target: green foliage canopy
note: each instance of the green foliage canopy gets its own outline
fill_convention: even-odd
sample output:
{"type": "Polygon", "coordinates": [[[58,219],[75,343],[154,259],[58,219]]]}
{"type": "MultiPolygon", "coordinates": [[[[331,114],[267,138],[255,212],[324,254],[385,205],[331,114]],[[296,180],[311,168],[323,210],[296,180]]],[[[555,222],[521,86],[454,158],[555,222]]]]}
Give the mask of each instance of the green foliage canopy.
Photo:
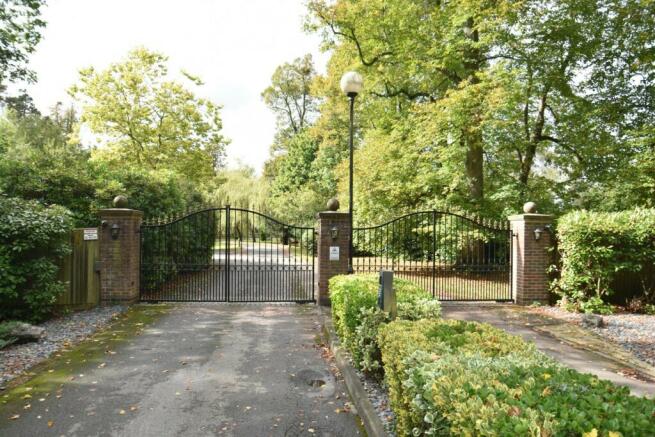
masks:
{"type": "MultiPolygon", "coordinates": [[[[308,29],[322,33],[325,47],[333,50],[327,76],[323,80],[321,114],[315,125],[322,127],[321,138],[337,137],[333,130],[348,132],[336,113],[347,114],[345,99],[338,89],[339,76],[348,69],[358,69],[365,76],[365,90],[358,99],[359,146],[355,193],[364,219],[388,214],[392,210],[411,210],[446,203],[497,217],[516,210],[525,200],[535,200],[546,210],[566,209],[578,204],[614,209],[633,202],[650,201],[647,194],[652,192],[652,121],[654,113],[655,47],[653,33],[655,4],[651,1],[614,0],[565,2],[526,0],[520,2],[464,0],[416,2],[411,0],[321,1],[309,1],[308,29]],[[613,203],[601,202],[602,191],[611,186],[613,203]],[[625,197],[636,184],[644,189],[625,197]],[[624,170],[638,162],[637,172],[624,170]]],[[[344,180],[343,165],[335,168],[338,179],[344,180]]]]}
{"type": "Polygon", "coordinates": [[[35,49],[41,38],[41,32],[46,23],[40,18],[41,7],[45,4],[45,0],[1,0],[0,5],[0,86],[4,85],[6,81],[13,82],[21,80],[34,81],[34,73],[27,68],[28,57],[35,49]]]}
{"type": "MultiPolygon", "coordinates": [[[[108,162],[114,168],[127,165],[153,170],[173,170],[196,182],[206,181],[215,175],[216,170],[223,166],[224,152],[227,141],[221,132],[222,124],[219,112],[220,107],[206,99],[198,97],[179,82],[167,79],[168,72],[165,55],[139,48],[130,52],[125,61],[111,64],[107,69],[100,71],[90,68],[80,70],[80,82],[71,88],[70,92],[82,105],[81,122],[89,127],[107,147],[94,149],[94,158],[108,162]]],[[[203,82],[189,74],[183,73],[193,86],[200,86],[203,82]]]]}

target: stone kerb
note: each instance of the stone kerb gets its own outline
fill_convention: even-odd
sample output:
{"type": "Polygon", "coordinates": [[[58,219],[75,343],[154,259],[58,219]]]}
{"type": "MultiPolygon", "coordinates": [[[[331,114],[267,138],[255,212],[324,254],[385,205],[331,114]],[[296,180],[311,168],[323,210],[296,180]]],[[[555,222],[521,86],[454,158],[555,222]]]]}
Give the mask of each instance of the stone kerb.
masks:
{"type": "Polygon", "coordinates": [[[124,208],[111,208],[98,211],[101,221],[99,237],[100,249],[100,296],[102,304],[116,302],[131,303],[137,301],[139,297],[140,281],[140,229],[143,215],[141,211],[124,208]]]}
{"type": "Polygon", "coordinates": [[[549,299],[549,284],[548,269],[551,258],[550,249],[553,242],[550,225],[552,225],[554,219],[552,215],[536,213],[534,205],[525,204],[527,213],[508,217],[510,222],[513,236],[512,249],[512,289],[514,301],[520,305],[528,305],[535,302],[548,303],[549,299]]]}

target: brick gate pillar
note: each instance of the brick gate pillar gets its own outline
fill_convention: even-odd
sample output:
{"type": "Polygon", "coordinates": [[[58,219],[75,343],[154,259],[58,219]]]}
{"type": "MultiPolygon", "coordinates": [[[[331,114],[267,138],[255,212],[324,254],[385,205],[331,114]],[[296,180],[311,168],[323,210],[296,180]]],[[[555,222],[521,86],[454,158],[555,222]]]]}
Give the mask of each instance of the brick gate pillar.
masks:
{"type": "Polygon", "coordinates": [[[528,305],[534,302],[549,303],[549,279],[547,271],[551,258],[549,250],[552,244],[551,226],[553,222],[553,216],[545,214],[536,214],[536,206],[533,202],[529,202],[524,205],[524,214],[509,216],[513,236],[512,249],[512,289],[514,301],[520,305],[528,305]]]}
{"type": "Polygon", "coordinates": [[[123,196],[117,196],[113,201],[114,208],[100,210],[99,214],[101,221],[99,240],[100,244],[100,296],[102,303],[119,302],[131,303],[138,300],[140,287],[140,229],[143,212],[127,208],[127,199],[123,196]]]}
{"type": "Polygon", "coordinates": [[[317,217],[318,221],[318,266],[317,270],[318,284],[318,301],[319,305],[330,306],[330,301],[328,283],[329,279],[334,276],[348,273],[349,244],[350,232],[350,217],[348,213],[338,212],[339,204],[336,199],[331,199],[328,203],[328,211],[318,213],[317,217]]]}

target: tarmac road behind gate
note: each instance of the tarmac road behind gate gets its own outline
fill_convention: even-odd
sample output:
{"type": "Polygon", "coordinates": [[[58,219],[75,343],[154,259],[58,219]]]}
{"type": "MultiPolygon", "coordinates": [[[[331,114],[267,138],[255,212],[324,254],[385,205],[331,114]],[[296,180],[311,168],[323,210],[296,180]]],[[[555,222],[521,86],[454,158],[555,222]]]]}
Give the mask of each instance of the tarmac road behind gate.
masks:
{"type": "Polygon", "coordinates": [[[141,334],[122,344],[98,363],[83,365],[78,374],[64,380],[57,393],[50,393],[42,402],[35,398],[21,401],[20,419],[8,420],[10,412],[3,410],[0,425],[1,436],[203,436],[221,435],[244,436],[352,436],[362,434],[357,416],[350,412],[346,389],[342,382],[334,377],[316,344],[320,330],[314,305],[238,304],[174,304],[169,312],[144,329],[141,334]],[[31,408],[22,409],[28,401],[31,408]]]}

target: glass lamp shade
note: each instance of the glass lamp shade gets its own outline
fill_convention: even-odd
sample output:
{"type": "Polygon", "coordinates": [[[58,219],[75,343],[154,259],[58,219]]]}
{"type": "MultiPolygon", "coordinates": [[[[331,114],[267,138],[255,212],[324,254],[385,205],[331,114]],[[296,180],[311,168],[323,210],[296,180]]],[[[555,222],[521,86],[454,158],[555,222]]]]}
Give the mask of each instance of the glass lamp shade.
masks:
{"type": "Polygon", "coordinates": [[[353,71],[349,71],[343,75],[340,82],[340,86],[343,92],[348,95],[357,95],[362,89],[363,85],[363,81],[362,76],[358,73],[353,71]]]}

